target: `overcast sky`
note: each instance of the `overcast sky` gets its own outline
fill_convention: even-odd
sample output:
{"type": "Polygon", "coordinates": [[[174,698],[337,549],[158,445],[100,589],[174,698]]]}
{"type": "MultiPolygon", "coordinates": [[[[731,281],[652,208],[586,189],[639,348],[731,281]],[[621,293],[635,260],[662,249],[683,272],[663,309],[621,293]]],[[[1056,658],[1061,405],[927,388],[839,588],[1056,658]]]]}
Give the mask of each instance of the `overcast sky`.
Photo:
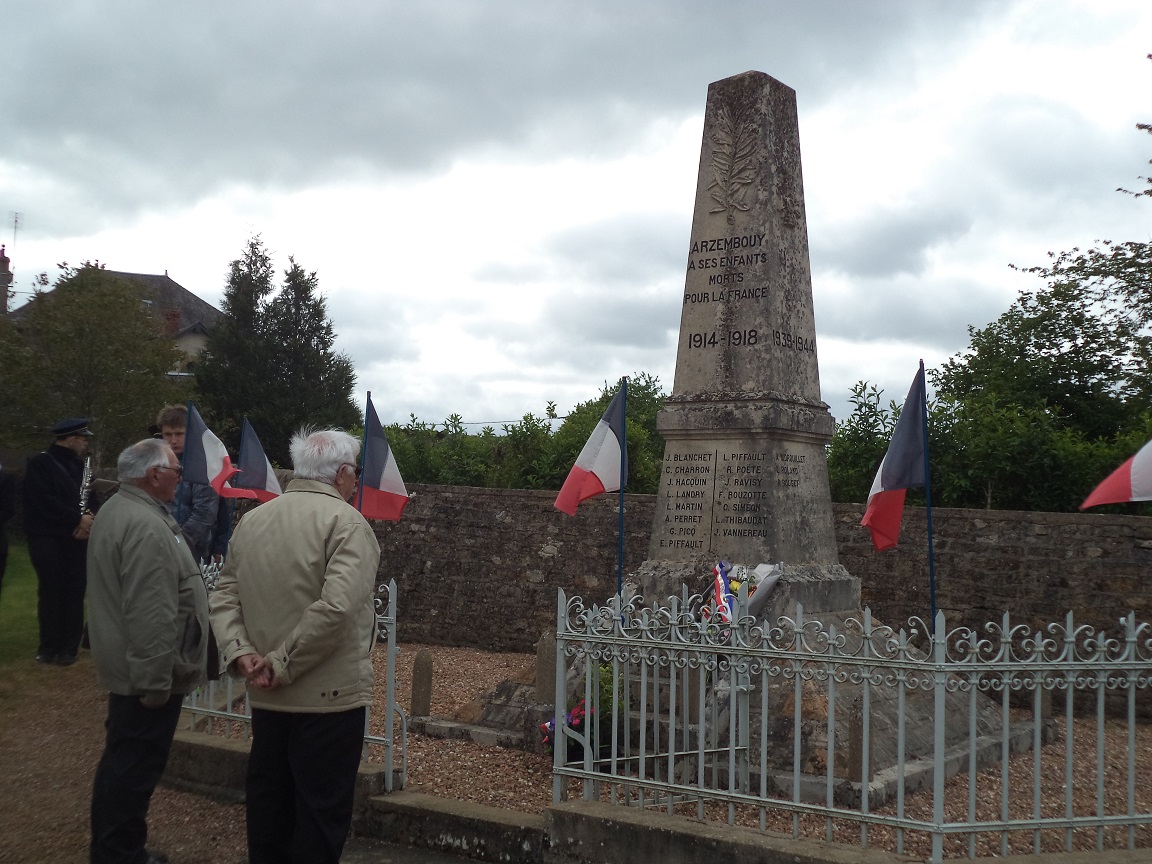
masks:
{"type": "Polygon", "coordinates": [[[1044,263],[1047,253],[1103,239],[1149,240],[1152,204],[1114,191],[1141,186],[1152,144],[1134,125],[1152,120],[1152,3],[1142,0],[679,2],[675,0],[332,2],[157,3],[153,0],[8,0],[2,14],[4,45],[0,76],[0,214],[18,291],[30,291],[35,273],[93,258],[116,270],[168,274],[186,288],[219,306],[230,260],[259,232],[282,273],[290,256],[317,275],[339,338],[385,422],[462,416],[467,422],[512,421],[554,399],[561,414],[625,374],[647,371],[671,388],[707,85],[753,68],[773,76],[797,91],[822,394],[836,418],[846,418],[851,385],[862,378],[902,401],[920,358],[933,367],[968,345],[967,325],[983,326],[1005,311],[1019,291],[1041,283],[1008,267],[1044,263]]]}

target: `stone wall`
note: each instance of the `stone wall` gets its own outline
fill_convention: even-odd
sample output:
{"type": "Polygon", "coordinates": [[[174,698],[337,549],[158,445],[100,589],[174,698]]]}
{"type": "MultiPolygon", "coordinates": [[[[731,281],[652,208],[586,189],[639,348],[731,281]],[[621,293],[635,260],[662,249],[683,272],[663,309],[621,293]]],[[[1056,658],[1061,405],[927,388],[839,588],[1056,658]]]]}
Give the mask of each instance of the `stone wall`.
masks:
{"type": "MultiPolygon", "coordinates": [[[[605,495],[583,503],[574,518],[553,509],[555,492],[412,485],[412,498],[400,523],[375,523],[383,551],[381,578],[396,578],[402,641],[473,646],[488,650],[530,652],[541,634],[555,628],[557,588],[599,604],[616,591],[617,495],[605,495]]],[[[1010,612],[1013,622],[1038,625],[1061,620],[1072,609],[1078,622],[1110,627],[1131,609],[1143,622],[1152,619],[1152,518],[1130,516],[933,509],[937,606],[948,615],[948,626],[981,626],[1010,612]]],[[[900,627],[912,615],[928,618],[930,603],[924,508],[907,507],[899,547],[883,553],[873,552],[867,530],[859,526],[863,505],[836,504],[833,509],[841,564],[862,581],[862,599],[884,623],[900,627]]],[[[639,566],[646,556],[655,503],[654,495],[626,495],[625,574],[639,566]]],[[[702,575],[697,591],[705,587],[709,574],[702,575]]]]}

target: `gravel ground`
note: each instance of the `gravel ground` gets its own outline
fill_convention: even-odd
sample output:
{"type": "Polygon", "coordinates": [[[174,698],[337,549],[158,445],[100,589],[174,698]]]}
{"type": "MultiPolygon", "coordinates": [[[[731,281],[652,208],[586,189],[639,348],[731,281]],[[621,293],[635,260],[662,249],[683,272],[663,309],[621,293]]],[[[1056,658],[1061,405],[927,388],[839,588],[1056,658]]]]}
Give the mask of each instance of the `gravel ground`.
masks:
{"type": "MultiPolygon", "coordinates": [[[[62,668],[19,662],[0,671],[0,862],[82,862],[87,860],[88,808],[92,775],[103,745],[104,694],[98,690],[91,662],[85,653],[74,667],[62,668]]],[[[551,802],[551,762],[543,755],[410,735],[408,751],[408,789],[448,798],[477,802],[523,812],[541,813],[551,802]]],[[[166,851],[175,864],[244,864],[243,806],[223,804],[202,797],[161,787],[154,796],[150,816],[150,846],[166,851]]],[[[413,659],[418,649],[427,646],[434,656],[433,716],[449,717],[501,681],[522,677],[533,665],[534,657],[409,644],[401,646],[397,674],[397,700],[407,708],[413,659]]],[[[1076,812],[1092,812],[1096,793],[1096,745],[1094,724],[1088,720],[1076,723],[1073,804],[1076,812]]],[[[1122,726],[1110,722],[1104,749],[1106,809],[1109,813],[1125,812],[1128,748],[1122,726]]],[[[1040,773],[1044,780],[1041,806],[1043,814],[1057,817],[1065,812],[1063,735],[1043,750],[1040,773]]],[[[1152,727],[1138,727],[1135,750],[1137,766],[1136,812],[1152,813],[1152,727]]],[[[1015,813],[1030,812],[1032,802],[1033,755],[1026,753],[1012,758],[1009,777],[1010,805],[1015,813]]],[[[995,818],[1001,801],[998,768],[978,774],[977,805],[982,818],[995,818]]],[[[952,818],[962,818],[968,805],[968,777],[961,775],[948,784],[946,809],[952,818]]],[[[768,810],[762,817],[769,830],[792,831],[791,816],[768,810]]],[[[895,850],[896,838],[888,830],[872,829],[868,846],[895,850]]],[[[932,804],[927,795],[909,799],[907,814],[929,819],[932,804]]],[[[998,837],[979,836],[974,843],[977,856],[1001,854],[998,837]]],[[[799,826],[804,835],[824,839],[828,830],[824,820],[804,819],[799,826]]],[[[834,827],[834,838],[858,846],[861,829],[849,824],[834,827]]],[[[926,838],[910,835],[904,838],[905,853],[927,856],[926,838]]],[[[1064,832],[1048,831],[1039,838],[1044,850],[1060,848],[1064,832]]],[[[1032,834],[1015,836],[1009,852],[1032,852],[1032,834]]],[[[1079,831],[1073,835],[1074,848],[1092,848],[1096,832],[1079,831]]],[[[761,813],[736,810],[733,815],[738,824],[760,825],[761,813]]],[[[1136,830],[1136,846],[1152,847],[1152,826],[1136,830]]],[[[709,806],[702,817],[727,822],[727,807],[709,806]]],[[[1126,842],[1122,831],[1109,829],[1105,844],[1113,849],[1126,842]]],[[[964,840],[950,841],[945,854],[965,855],[964,840]]],[[[383,652],[378,655],[378,680],[383,681],[383,652]]],[[[682,814],[697,819],[694,806],[682,814]]]]}

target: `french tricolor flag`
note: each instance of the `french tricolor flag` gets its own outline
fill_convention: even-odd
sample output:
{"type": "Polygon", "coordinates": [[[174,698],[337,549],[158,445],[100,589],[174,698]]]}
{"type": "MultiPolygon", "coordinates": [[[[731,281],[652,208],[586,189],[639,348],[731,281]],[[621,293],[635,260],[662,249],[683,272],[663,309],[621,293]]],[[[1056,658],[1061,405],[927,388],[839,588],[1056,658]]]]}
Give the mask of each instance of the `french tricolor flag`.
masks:
{"type": "Polygon", "coordinates": [[[240,498],[251,498],[263,503],[281,495],[282,491],[273,469],[252,426],[245,416],[242,425],[242,431],[238,463],[238,472],[232,479],[231,484],[220,490],[221,497],[240,498]]]}
{"type": "Polygon", "coordinates": [[[714,577],[713,586],[714,600],[718,619],[725,623],[731,623],[733,616],[733,598],[728,577],[731,565],[724,561],[720,561],[714,566],[713,573],[714,577]]]}
{"type": "Polygon", "coordinates": [[[363,467],[357,509],[367,518],[388,521],[399,521],[409,498],[405,486],[391,451],[382,425],[375,410],[369,393],[367,399],[363,467]]]}
{"type": "Polygon", "coordinates": [[[1150,441],[1098,485],[1079,507],[1080,510],[1105,504],[1152,500],[1152,441],[1150,441]]]}
{"type": "Polygon", "coordinates": [[[623,385],[613,399],[583,448],[562,487],[554,504],[557,509],[574,517],[578,505],[586,499],[608,492],[620,490],[627,479],[627,462],[624,432],[624,390],[623,385]]]}
{"type": "Polygon", "coordinates": [[[183,479],[190,482],[210,485],[218,494],[225,495],[225,483],[240,470],[233,467],[226,449],[218,437],[208,429],[193,403],[189,401],[186,429],[185,445],[182,457],[183,479]]]}
{"type": "Polygon", "coordinates": [[[896,546],[902,520],[906,489],[926,486],[925,450],[926,396],[924,365],[921,361],[919,370],[911,386],[895,427],[892,439],[875,477],[861,524],[869,528],[875,549],[879,551],[896,546]]]}

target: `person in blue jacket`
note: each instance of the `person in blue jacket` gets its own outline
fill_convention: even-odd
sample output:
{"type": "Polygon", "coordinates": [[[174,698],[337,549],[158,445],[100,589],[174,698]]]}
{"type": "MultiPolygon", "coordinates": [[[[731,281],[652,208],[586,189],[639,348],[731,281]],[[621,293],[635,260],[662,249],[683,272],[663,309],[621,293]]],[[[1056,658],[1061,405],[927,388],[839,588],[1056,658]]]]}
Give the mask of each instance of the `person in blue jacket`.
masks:
{"type": "MultiPolygon", "coordinates": [[[[182,480],[177,487],[175,499],[168,506],[168,510],[181,528],[185,539],[197,563],[209,561],[212,555],[213,537],[217,524],[217,516],[220,503],[218,495],[209,485],[182,480]]],[[[183,405],[168,405],[160,411],[156,423],[162,438],[182,462],[187,422],[187,408],[183,405]]]]}

